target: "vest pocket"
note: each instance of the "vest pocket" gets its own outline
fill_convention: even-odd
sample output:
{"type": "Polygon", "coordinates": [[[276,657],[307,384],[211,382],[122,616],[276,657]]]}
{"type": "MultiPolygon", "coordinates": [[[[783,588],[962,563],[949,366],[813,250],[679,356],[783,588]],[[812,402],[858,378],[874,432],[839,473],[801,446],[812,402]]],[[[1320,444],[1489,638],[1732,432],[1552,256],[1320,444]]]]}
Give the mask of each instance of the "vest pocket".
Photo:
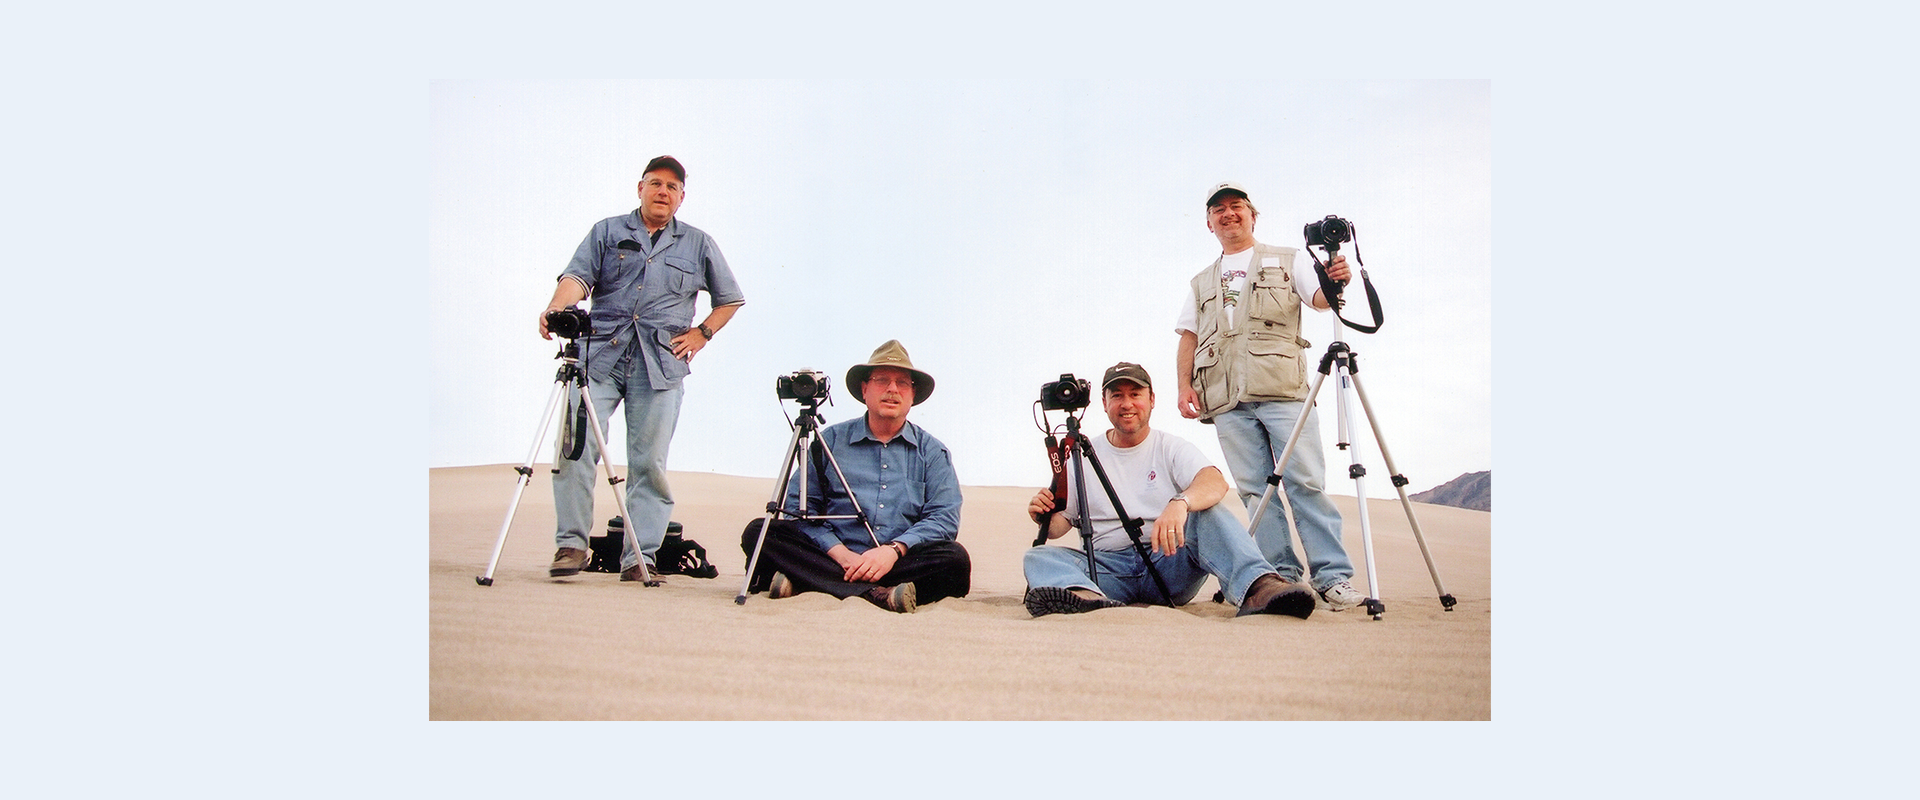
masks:
{"type": "Polygon", "coordinates": [[[1247,394],[1250,398],[1269,399],[1277,398],[1298,400],[1305,398],[1307,389],[1301,347],[1290,338],[1276,338],[1254,337],[1247,341],[1249,360],[1246,372],[1247,394]]]}
{"type": "Polygon", "coordinates": [[[1198,395],[1203,416],[1217,413],[1230,400],[1228,383],[1217,340],[1196,346],[1192,371],[1193,387],[1198,395]]]}

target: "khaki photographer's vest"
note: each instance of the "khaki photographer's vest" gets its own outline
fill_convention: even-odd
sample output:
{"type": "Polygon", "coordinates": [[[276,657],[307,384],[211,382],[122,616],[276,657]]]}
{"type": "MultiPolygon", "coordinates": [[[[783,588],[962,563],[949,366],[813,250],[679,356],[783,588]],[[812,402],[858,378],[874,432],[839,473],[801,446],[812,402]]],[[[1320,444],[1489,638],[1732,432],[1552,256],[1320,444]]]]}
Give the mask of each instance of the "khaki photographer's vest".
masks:
{"type": "Polygon", "coordinates": [[[1192,279],[1191,285],[1198,304],[1192,385],[1199,397],[1203,421],[1247,401],[1305,400],[1308,388],[1304,351],[1312,345],[1299,335],[1302,297],[1311,297],[1312,287],[1303,295],[1293,286],[1292,265],[1296,249],[1257,243],[1244,290],[1238,302],[1235,324],[1227,326],[1218,259],[1192,279]]]}

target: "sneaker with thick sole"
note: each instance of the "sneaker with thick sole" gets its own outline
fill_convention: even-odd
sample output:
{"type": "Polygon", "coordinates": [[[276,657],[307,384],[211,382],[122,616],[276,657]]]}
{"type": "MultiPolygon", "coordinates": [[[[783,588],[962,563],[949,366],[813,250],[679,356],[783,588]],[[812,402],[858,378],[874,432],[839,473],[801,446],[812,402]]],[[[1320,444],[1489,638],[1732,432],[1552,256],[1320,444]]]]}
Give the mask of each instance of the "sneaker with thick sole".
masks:
{"type": "Polygon", "coordinates": [[[1027,590],[1024,597],[1025,607],[1033,617],[1055,614],[1083,613],[1106,608],[1120,607],[1126,605],[1097,594],[1095,600],[1080,596],[1074,589],[1062,587],[1034,587],[1027,590]]]}
{"type": "Polygon", "coordinates": [[[913,582],[905,582],[893,587],[876,586],[861,596],[869,602],[881,608],[897,613],[912,613],[917,607],[917,592],[913,582]]]}
{"type": "Polygon", "coordinates": [[[1343,580],[1320,591],[1320,596],[1328,605],[1331,611],[1338,612],[1358,606],[1365,600],[1364,596],[1355,589],[1349,581],[1343,580]]]}
{"type": "Polygon", "coordinates": [[[768,595],[770,599],[782,599],[793,596],[797,591],[795,586],[790,579],[781,572],[775,571],[772,576],[769,583],[768,595]]]}
{"type": "Polygon", "coordinates": [[[1257,579],[1249,588],[1236,616],[1245,616],[1255,614],[1272,614],[1292,616],[1307,619],[1315,608],[1314,593],[1304,585],[1288,582],[1273,574],[1266,574],[1257,579]]]}
{"type": "Polygon", "coordinates": [[[562,547],[558,549],[550,568],[550,577],[560,577],[578,574],[587,563],[590,555],[586,550],[562,547]]]}

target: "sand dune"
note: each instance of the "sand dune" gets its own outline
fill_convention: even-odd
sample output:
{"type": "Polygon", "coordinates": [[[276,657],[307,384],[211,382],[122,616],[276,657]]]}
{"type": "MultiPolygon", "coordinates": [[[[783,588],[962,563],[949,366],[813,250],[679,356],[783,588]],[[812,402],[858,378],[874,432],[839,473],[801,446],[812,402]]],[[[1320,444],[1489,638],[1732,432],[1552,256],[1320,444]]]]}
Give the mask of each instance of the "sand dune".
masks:
{"type": "MultiPolygon", "coordinates": [[[[1130,607],[1082,615],[1031,618],[1022,606],[1021,556],[1035,533],[1023,512],[1032,487],[966,487],[960,539],[974,559],[973,592],[903,616],[814,593],[774,602],[756,594],[743,607],[732,602],[745,576],[738,531],[764,510],[772,480],[674,472],[675,519],[709,551],[721,574],[711,581],[670,575],[662,587],[647,589],[597,572],[551,580],[553,504],[544,466],[524,495],[492,586],[477,586],[515,483],[511,466],[434,469],[430,476],[430,719],[1106,720],[1491,719],[1490,513],[1419,504],[1413,506],[1446,588],[1460,603],[1446,613],[1394,495],[1368,501],[1385,617],[1376,622],[1357,610],[1315,613],[1309,620],[1260,616],[1235,619],[1231,607],[1207,602],[1212,585],[1186,608],[1130,607]]],[[[1355,498],[1337,496],[1360,590],[1367,592],[1355,498]]],[[[597,516],[617,513],[611,490],[601,487],[597,516]]]]}

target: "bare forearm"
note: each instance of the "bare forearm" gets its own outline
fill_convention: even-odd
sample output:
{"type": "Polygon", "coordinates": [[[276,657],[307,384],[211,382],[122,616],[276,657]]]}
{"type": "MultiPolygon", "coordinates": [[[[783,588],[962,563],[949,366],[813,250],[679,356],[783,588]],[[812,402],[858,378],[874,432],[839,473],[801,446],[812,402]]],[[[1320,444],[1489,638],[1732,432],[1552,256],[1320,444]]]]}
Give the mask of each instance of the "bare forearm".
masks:
{"type": "Polygon", "coordinates": [[[1201,511],[1212,507],[1222,500],[1229,492],[1229,486],[1219,468],[1209,466],[1200,471],[1185,491],[1189,501],[1188,507],[1190,511],[1201,511]]]}
{"type": "Polygon", "coordinates": [[[713,308],[702,322],[709,329],[717,333],[728,323],[743,304],[742,302],[713,308]]]}
{"type": "Polygon", "coordinates": [[[1192,371],[1194,356],[1197,344],[1197,336],[1193,332],[1185,331],[1180,331],[1176,357],[1176,370],[1177,386],[1191,386],[1192,371]]]}
{"type": "Polygon", "coordinates": [[[547,307],[548,310],[555,310],[574,305],[584,300],[587,294],[587,288],[577,279],[569,275],[561,278],[557,283],[555,291],[547,307]]]}

